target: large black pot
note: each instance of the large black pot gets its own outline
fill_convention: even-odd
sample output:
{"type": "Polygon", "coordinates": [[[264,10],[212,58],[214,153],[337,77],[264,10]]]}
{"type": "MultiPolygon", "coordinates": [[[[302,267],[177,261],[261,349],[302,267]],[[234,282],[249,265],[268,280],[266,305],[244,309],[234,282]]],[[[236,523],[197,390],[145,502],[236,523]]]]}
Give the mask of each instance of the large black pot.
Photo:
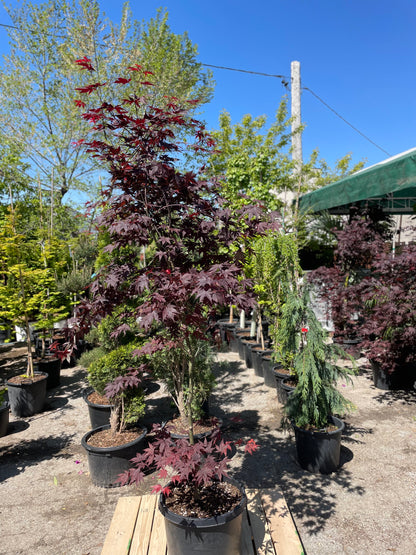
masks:
{"type": "MultiPolygon", "coordinates": [[[[213,425],[212,429],[204,432],[194,434],[194,441],[202,441],[205,439],[209,439],[213,434],[218,432],[222,428],[223,424],[223,419],[216,417],[211,417],[213,425]]],[[[173,432],[169,430],[169,422],[167,422],[167,429],[172,439],[188,439],[190,435],[186,434],[182,434],[177,432],[173,432]]]]}
{"type": "Polygon", "coordinates": [[[89,395],[94,392],[94,388],[86,388],[83,393],[83,397],[88,407],[90,421],[92,430],[93,429],[103,426],[109,425],[110,421],[110,416],[112,408],[115,406],[106,404],[105,405],[92,403],[88,398],[89,395]]]}
{"type": "Polygon", "coordinates": [[[273,373],[275,378],[275,382],[277,397],[279,402],[283,404],[287,401],[287,393],[283,389],[282,383],[285,379],[289,378],[289,374],[286,372],[282,372],[282,366],[280,364],[273,366],[273,373]]]}
{"type": "Polygon", "coordinates": [[[47,373],[48,376],[47,381],[47,389],[58,387],[60,383],[61,362],[59,358],[53,356],[49,356],[34,361],[34,369],[38,372],[47,373]]]}
{"type": "Polygon", "coordinates": [[[243,342],[251,338],[250,331],[249,329],[245,328],[246,329],[241,329],[236,332],[237,346],[238,353],[241,360],[245,360],[245,353],[244,344],[243,342]]]}
{"type": "Polygon", "coordinates": [[[338,337],[334,337],[332,342],[338,345],[348,354],[354,358],[357,359],[361,357],[361,340],[357,339],[338,337]]]}
{"type": "Polygon", "coordinates": [[[302,468],[311,472],[316,473],[328,474],[336,471],[339,465],[340,457],[341,436],[344,428],[344,422],[332,415],[329,420],[338,428],[336,430],[327,432],[325,431],[310,431],[293,425],[295,433],[296,445],[298,462],[302,468]]]}
{"type": "Polygon", "coordinates": [[[47,374],[43,372],[35,372],[36,376],[42,375],[42,379],[34,381],[30,378],[26,378],[21,381],[21,383],[15,383],[10,381],[11,377],[6,383],[10,407],[13,415],[19,417],[28,417],[42,411],[46,398],[47,374]]]}
{"type": "Polygon", "coordinates": [[[8,427],[9,421],[9,408],[8,403],[4,402],[4,403],[0,405],[0,437],[6,436],[8,427]]]}
{"type": "Polygon", "coordinates": [[[230,344],[234,336],[234,331],[237,326],[237,319],[230,323],[229,319],[218,320],[217,324],[219,329],[221,341],[222,345],[226,347],[230,348],[230,344]]]}
{"type": "Polygon", "coordinates": [[[168,551],[169,555],[241,555],[241,537],[243,512],[247,503],[246,495],[243,486],[232,480],[227,480],[241,490],[242,500],[235,509],[224,514],[210,518],[200,519],[183,517],[168,510],[164,502],[164,496],[160,494],[158,507],[164,517],[168,551]]]}
{"type": "Polygon", "coordinates": [[[275,362],[272,360],[272,356],[273,350],[268,350],[263,354],[262,359],[262,368],[263,372],[264,382],[267,387],[275,387],[275,379],[273,371],[273,367],[275,366],[275,362]]]}
{"type": "Polygon", "coordinates": [[[110,429],[109,424],[92,430],[85,434],[81,440],[82,447],[86,450],[90,475],[93,484],[100,487],[116,487],[120,485],[116,481],[119,475],[128,470],[132,466],[130,461],[141,449],[144,444],[147,431],[147,429],[142,427],[143,431],[141,435],[133,441],[117,447],[99,448],[88,444],[88,440],[94,433],[106,429],[110,429]]]}
{"type": "Polygon", "coordinates": [[[243,340],[242,341],[243,348],[244,354],[244,361],[247,368],[253,368],[254,366],[253,358],[252,349],[255,346],[260,346],[253,337],[248,339],[247,338],[243,340]]]}
{"type": "Polygon", "coordinates": [[[408,390],[413,388],[416,381],[416,363],[405,363],[398,367],[394,372],[390,373],[385,372],[378,362],[370,359],[373,375],[373,381],[376,388],[384,390],[408,390]]]}
{"type": "Polygon", "coordinates": [[[251,347],[253,368],[255,375],[259,377],[263,377],[262,357],[266,349],[262,349],[261,345],[257,343],[257,345],[251,347]]]}

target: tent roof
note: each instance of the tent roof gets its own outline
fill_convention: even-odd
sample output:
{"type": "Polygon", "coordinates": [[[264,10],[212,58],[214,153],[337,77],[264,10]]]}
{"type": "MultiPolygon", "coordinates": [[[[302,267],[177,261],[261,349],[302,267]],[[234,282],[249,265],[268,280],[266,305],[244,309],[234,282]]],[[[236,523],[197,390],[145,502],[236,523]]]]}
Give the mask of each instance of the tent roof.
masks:
{"type": "Polygon", "coordinates": [[[351,205],[360,206],[376,205],[381,206],[386,213],[395,214],[414,214],[416,202],[416,147],[405,152],[362,170],[338,181],[304,195],[300,198],[299,205],[301,212],[318,212],[326,210],[334,214],[348,214],[351,205]]]}

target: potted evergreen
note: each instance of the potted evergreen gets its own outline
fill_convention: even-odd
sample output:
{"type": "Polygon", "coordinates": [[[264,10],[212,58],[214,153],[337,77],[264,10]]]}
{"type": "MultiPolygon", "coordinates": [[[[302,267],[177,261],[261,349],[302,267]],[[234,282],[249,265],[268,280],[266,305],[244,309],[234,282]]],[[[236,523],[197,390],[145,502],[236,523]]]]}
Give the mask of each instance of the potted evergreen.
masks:
{"type": "Polygon", "coordinates": [[[352,403],[345,399],[336,386],[340,379],[348,383],[356,367],[353,363],[351,367],[338,365],[337,360],[344,353],[340,347],[328,341],[327,336],[310,305],[308,288],[302,288],[290,294],[287,303],[294,311],[296,318],[293,322],[298,331],[299,343],[296,347],[293,358],[293,368],[297,378],[297,384],[293,391],[287,398],[285,410],[288,419],[294,427],[298,460],[302,468],[313,472],[328,473],[336,471],[339,464],[341,435],[345,423],[338,417],[354,407],[352,403]]]}
{"type": "MultiPolygon", "coordinates": [[[[224,207],[215,183],[205,180],[201,172],[181,171],[177,159],[186,159],[186,153],[207,152],[213,148],[213,142],[199,122],[188,117],[184,105],[170,98],[165,108],[153,107],[150,99],[134,95],[134,82],[149,83],[149,72],[138,66],[131,66],[129,77],[116,79],[117,85],[127,87],[123,104],[115,106],[106,102],[87,110],[83,117],[91,122],[97,136],[87,143],[88,150],[108,168],[111,178],[109,186],[104,189],[100,205],[102,209],[98,222],[99,229],[107,234],[108,240],[105,250],[109,256],[106,266],[99,269],[90,290],[91,299],[84,303],[90,318],[100,318],[128,300],[130,306],[126,310],[152,338],[136,354],[152,356],[157,352],[169,350],[180,352],[179,369],[172,378],[177,380],[176,389],[180,393],[179,409],[189,437],[182,440],[192,452],[196,452],[200,443],[194,441],[195,396],[200,380],[198,357],[200,347],[199,340],[206,341],[210,315],[214,316],[219,307],[229,306],[248,307],[255,305],[250,281],[241,278],[242,252],[250,237],[265,230],[269,224],[263,221],[261,208],[250,206],[242,208],[236,216],[224,207]],[[179,137],[187,134],[187,142],[182,145],[186,151],[181,151],[179,137]]],[[[82,88],[81,93],[88,95],[104,85],[97,83],[82,88]]],[[[94,71],[89,60],[84,58],[77,63],[89,71],[94,71]]],[[[185,533],[198,539],[192,523],[185,527],[185,533]]],[[[121,324],[115,331],[115,336],[129,330],[128,324],[121,324]]],[[[206,479],[224,476],[221,469],[208,475],[206,479]]],[[[234,553],[239,541],[238,533],[233,550],[226,553],[234,553]]],[[[186,488],[177,486],[177,494],[184,493],[186,488]]],[[[214,498],[212,506],[219,506],[213,492],[214,498]]],[[[188,100],[188,107],[196,102],[188,100]]]]}
{"type": "Polygon", "coordinates": [[[132,353],[136,345],[120,347],[102,358],[89,373],[95,374],[97,384],[106,382],[103,393],[112,402],[109,423],[92,429],[83,436],[81,443],[87,454],[89,469],[92,482],[96,485],[102,487],[114,487],[117,483],[117,477],[131,466],[130,461],[144,444],[144,440],[147,433],[147,428],[140,424],[140,420],[145,412],[145,393],[143,387],[143,379],[139,361],[132,362],[132,353]]]}

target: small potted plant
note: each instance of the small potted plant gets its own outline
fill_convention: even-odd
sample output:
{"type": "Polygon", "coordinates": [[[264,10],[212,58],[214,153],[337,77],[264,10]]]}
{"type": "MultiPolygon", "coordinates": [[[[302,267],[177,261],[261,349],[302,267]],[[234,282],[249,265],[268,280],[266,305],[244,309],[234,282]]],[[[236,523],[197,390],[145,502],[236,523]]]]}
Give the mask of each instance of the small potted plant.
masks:
{"type": "MultiPolygon", "coordinates": [[[[159,502],[159,509],[164,516],[168,550],[171,555],[180,555],[197,552],[206,555],[239,555],[241,551],[241,538],[242,514],[247,502],[244,488],[228,476],[228,467],[229,461],[227,454],[232,448],[231,442],[222,440],[219,431],[208,439],[191,444],[188,438],[173,439],[168,430],[156,425],[152,431],[155,438],[151,445],[134,459],[134,467],[120,476],[120,484],[141,483],[147,471],[154,470],[164,485],[158,483],[152,488],[152,493],[160,493],[159,502]]],[[[245,452],[251,454],[257,450],[259,445],[251,438],[244,445],[245,452]]]]}
{"type": "MultiPolygon", "coordinates": [[[[143,376],[141,362],[131,354],[138,346],[133,344],[121,346],[108,353],[91,365],[89,369],[89,380],[95,391],[102,394],[110,402],[109,409],[109,423],[94,428],[85,434],[80,442],[86,451],[92,483],[101,487],[114,487],[118,475],[129,468],[130,461],[143,445],[147,429],[139,423],[145,412],[145,392],[143,388],[143,376]]],[[[95,424],[100,422],[101,415],[98,417],[90,412],[91,421],[95,424]]]]}
{"type": "Polygon", "coordinates": [[[286,401],[285,410],[287,418],[294,427],[298,460],[301,467],[313,472],[328,473],[336,471],[339,465],[341,436],[344,424],[338,416],[353,408],[352,403],[345,399],[336,386],[340,379],[348,383],[355,370],[354,362],[351,367],[338,365],[337,360],[343,353],[342,349],[336,345],[327,341],[327,336],[310,305],[309,294],[306,288],[295,293],[298,309],[297,314],[300,343],[294,354],[293,367],[297,377],[297,385],[286,401]]]}

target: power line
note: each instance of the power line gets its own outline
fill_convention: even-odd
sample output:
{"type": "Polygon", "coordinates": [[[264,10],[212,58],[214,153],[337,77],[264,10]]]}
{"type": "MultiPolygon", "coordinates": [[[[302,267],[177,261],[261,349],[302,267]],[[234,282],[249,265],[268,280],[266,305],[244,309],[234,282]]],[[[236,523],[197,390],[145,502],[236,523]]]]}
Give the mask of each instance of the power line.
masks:
{"type": "MultiPolygon", "coordinates": [[[[302,90],[305,90],[309,92],[319,101],[326,107],[331,111],[345,123],[369,142],[385,154],[389,156],[393,156],[391,154],[381,147],[342,116],[340,114],[313,91],[307,87],[302,87],[302,90]]],[[[200,64],[207,67],[209,67],[251,74],[282,79],[283,86],[288,87],[290,79],[286,76],[246,70],[222,66],[218,66],[207,64],[200,64]]]]}
{"type": "Polygon", "coordinates": [[[319,101],[332,112],[349,126],[377,148],[390,157],[393,156],[392,155],[373,141],[348,121],[329,105],[313,91],[307,87],[302,87],[302,89],[309,92],[319,101]]]}
{"type": "Polygon", "coordinates": [[[287,76],[276,74],[272,74],[254,71],[245,70],[243,69],[232,68],[228,67],[202,63],[201,65],[205,67],[209,67],[213,68],[226,70],[233,71],[250,74],[263,76],[277,78],[285,80],[281,82],[286,86],[288,86],[288,81],[290,80],[287,76]]]}

